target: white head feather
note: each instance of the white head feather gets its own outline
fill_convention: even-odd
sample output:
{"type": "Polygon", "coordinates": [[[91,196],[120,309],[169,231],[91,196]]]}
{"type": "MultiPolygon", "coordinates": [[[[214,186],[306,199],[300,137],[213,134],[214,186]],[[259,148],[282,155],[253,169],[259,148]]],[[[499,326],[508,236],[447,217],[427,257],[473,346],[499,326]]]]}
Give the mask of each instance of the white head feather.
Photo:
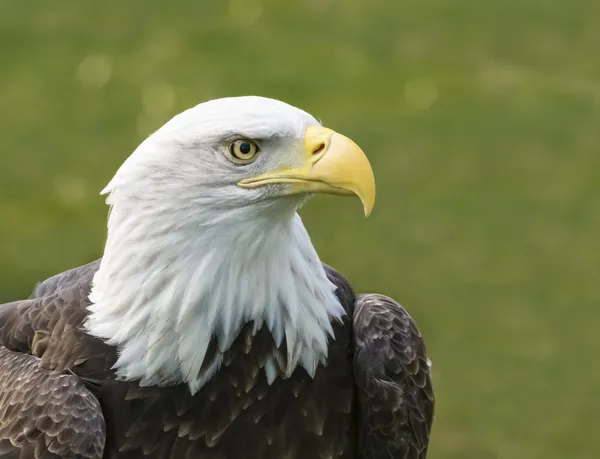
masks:
{"type": "MultiPolygon", "coordinates": [[[[199,373],[210,339],[216,337],[220,354],[229,348],[243,324],[253,320],[257,328],[267,326],[278,345],[285,338],[289,355],[288,375],[300,364],[313,376],[318,364],[326,359],[332,318],[340,318],[344,312],[296,211],[307,197],[300,195],[287,196],[284,184],[245,190],[235,184],[241,180],[277,167],[297,164],[305,127],[319,124],[317,120],[305,112],[281,102],[259,97],[242,97],[215,100],[199,105],[176,116],[139,146],[121,167],[104,192],[111,207],[108,223],[108,237],[100,268],[94,277],[89,318],[85,324],[88,332],[119,348],[119,358],[115,366],[117,375],[128,380],[140,379],[142,385],[188,384],[192,393],[198,391],[219,367],[220,357],[203,377],[199,373]],[[261,154],[254,163],[241,166],[227,159],[227,146],[234,138],[259,139],[261,154]]],[[[271,364],[266,367],[270,382],[276,376],[271,364]]]]}

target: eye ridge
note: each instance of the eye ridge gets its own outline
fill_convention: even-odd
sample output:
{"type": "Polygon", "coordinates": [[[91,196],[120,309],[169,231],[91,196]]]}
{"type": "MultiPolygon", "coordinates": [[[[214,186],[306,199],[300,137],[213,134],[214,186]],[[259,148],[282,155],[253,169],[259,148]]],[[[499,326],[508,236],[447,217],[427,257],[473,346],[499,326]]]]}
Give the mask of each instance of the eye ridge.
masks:
{"type": "Polygon", "coordinates": [[[234,161],[246,163],[252,161],[256,156],[259,150],[255,142],[247,139],[236,139],[231,143],[229,147],[229,151],[234,161]]]}

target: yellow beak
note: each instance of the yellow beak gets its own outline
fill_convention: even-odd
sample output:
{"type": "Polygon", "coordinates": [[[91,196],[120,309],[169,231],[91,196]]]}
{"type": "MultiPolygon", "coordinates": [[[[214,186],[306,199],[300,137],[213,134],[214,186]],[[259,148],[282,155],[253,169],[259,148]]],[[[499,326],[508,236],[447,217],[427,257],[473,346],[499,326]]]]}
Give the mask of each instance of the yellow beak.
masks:
{"type": "Polygon", "coordinates": [[[373,171],[365,154],[352,140],[327,128],[319,126],[310,126],[305,130],[304,141],[304,165],[300,167],[287,167],[266,173],[241,181],[237,184],[244,188],[256,188],[270,184],[292,184],[292,194],[301,193],[323,193],[343,195],[357,195],[363,204],[365,216],[369,216],[374,205],[375,197],[375,183],[373,171]]]}

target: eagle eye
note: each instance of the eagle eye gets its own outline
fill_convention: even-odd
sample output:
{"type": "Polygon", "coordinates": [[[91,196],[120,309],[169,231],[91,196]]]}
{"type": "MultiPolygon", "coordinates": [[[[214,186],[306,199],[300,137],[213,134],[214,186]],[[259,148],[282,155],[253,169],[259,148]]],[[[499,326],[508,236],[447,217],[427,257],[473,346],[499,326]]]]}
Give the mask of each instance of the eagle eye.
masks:
{"type": "Polygon", "coordinates": [[[245,139],[239,139],[232,142],[229,147],[229,151],[231,155],[234,162],[241,163],[248,163],[254,160],[259,150],[257,145],[253,141],[245,139]]]}

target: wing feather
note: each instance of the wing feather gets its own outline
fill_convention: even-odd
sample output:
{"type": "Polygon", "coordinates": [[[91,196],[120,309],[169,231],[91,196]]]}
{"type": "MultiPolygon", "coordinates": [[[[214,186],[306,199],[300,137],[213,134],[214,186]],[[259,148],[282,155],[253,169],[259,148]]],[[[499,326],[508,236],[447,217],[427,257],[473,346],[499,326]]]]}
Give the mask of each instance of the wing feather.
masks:
{"type": "Polygon", "coordinates": [[[7,459],[57,459],[61,458],[78,459],[98,459],[102,458],[106,434],[104,420],[99,402],[96,398],[77,377],[70,375],[50,373],[39,366],[39,359],[33,356],[9,350],[0,345],[0,459],[7,459]]]}
{"type": "Polygon", "coordinates": [[[389,297],[376,294],[357,295],[354,314],[354,327],[355,349],[354,371],[358,390],[359,416],[359,458],[364,459],[399,458],[416,459],[425,459],[428,445],[434,410],[434,396],[430,376],[430,369],[423,340],[415,322],[402,306],[389,297]]]}
{"type": "Polygon", "coordinates": [[[0,305],[0,459],[98,459],[102,457],[106,436],[103,413],[98,400],[86,385],[87,377],[106,376],[115,356],[107,345],[81,332],[80,325],[86,313],[87,297],[92,276],[98,261],[53,277],[37,285],[30,298],[26,300],[0,305]]]}
{"type": "Polygon", "coordinates": [[[98,269],[100,265],[101,259],[98,260],[53,276],[37,284],[29,298],[38,298],[54,294],[59,291],[70,290],[70,296],[74,297],[80,301],[84,301],[89,293],[92,278],[94,274],[98,269]]]}

